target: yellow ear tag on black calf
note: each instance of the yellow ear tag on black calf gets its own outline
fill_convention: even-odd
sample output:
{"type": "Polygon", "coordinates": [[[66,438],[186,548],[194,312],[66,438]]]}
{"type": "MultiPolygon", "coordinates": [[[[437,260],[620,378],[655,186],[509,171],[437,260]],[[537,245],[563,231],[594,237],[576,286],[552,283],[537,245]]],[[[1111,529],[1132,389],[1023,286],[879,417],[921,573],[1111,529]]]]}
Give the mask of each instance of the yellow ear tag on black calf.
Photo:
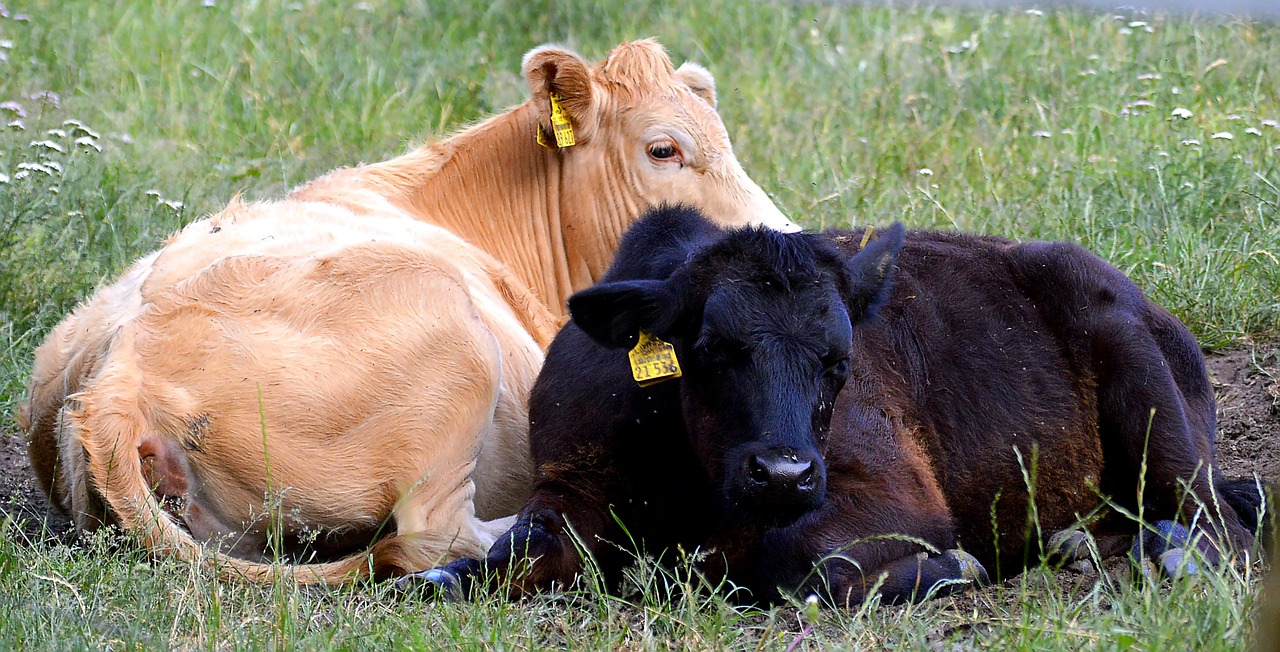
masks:
{"type": "Polygon", "coordinates": [[[628,353],[634,379],[642,388],[670,379],[679,378],[682,374],[674,349],[672,345],[644,331],[640,331],[637,345],[628,353]]]}
{"type": "Polygon", "coordinates": [[[558,147],[566,148],[575,145],[576,141],[573,131],[572,125],[559,102],[560,98],[558,94],[554,93],[550,93],[551,115],[551,121],[556,141],[558,147]]]}

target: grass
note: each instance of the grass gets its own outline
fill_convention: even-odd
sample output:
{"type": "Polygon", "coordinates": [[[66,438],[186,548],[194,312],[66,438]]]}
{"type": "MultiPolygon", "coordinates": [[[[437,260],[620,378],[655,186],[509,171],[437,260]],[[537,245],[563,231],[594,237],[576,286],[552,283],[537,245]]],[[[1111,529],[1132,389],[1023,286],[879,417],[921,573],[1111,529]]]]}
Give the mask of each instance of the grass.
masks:
{"type": "MultiPolygon", "coordinates": [[[[1280,59],[1280,27],[1245,21],[1063,11],[990,11],[711,0],[647,5],[510,0],[482,3],[179,2],[116,3],[64,0],[20,3],[0,19],[0,103],[0,136],[0,349],[0,409],[11,414],[21,396],[34,345],[77,301],[184,223],[217,209],[236,193],[267,198],[336,166],[381,158],[524,99],[519,57],[536,44],[559,40],[596,59],[622,39],[658,35],[679,60],[704,62],[717,76],[721,111],[744,166],[786,213],[810,227],[889,223],[1078,241],[1131,274],[1150,295],[1185,320],[1208,349],[1280,336],[1280,81],[1270,64],[1280,59]]],[[[669,601],[642,590],[625,601],[592,593],[542,597],[523,603],[438,604],[394,597],[384,585],[318,590],[221,584],[186,565],[150,562],[104,535],[72,546],[27,542],[12,523],[0,530],[0,646],[7,649],[166,648],[376,649],[410,647],[787,648],[805,628],[804,609],[744,610],[728,607],[721,594],[677,590],[669,601]]],[[[915,647],[948,643],[1010,649],[1239,649],[1258,584],[1250,574],[1207,577],[1160,587],[1111,580],[1064,588],[1051,571],[1037,570],[975,597],[847,614],[821,612],[799,649],[915,647]]],[[[7,419],[1,436],[18,436],[7,419]]]]}

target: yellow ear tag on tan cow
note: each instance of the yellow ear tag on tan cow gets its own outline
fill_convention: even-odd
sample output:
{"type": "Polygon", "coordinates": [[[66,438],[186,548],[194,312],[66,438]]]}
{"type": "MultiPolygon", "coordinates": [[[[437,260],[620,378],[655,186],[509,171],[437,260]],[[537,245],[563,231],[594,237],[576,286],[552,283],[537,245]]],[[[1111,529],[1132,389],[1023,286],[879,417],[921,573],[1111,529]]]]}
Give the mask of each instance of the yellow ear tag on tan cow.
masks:
{"type": "Polygon", "coordinates": [[[555,147],[552,143],[548,141],[544,129],[540,122],[536,129],[536,143],[547,149],[555,149],[555,147]]]}
{"type": "Polygon", "coordinates": [[[674,349],[672,345],[644,331],[640,331],[637,344],[628,354],[634,378],[641,388],[671,379],[679,378],[682,374],[674,349]]]}
{"type": "Polygon", "coordinates": [[[564,148],[572,146],[576,144],[572,126],[568,118],[559,102],[560,99],[557,93],[550,93],[551,115],[551,121],[556,141],[557,146],[564,148]]]}

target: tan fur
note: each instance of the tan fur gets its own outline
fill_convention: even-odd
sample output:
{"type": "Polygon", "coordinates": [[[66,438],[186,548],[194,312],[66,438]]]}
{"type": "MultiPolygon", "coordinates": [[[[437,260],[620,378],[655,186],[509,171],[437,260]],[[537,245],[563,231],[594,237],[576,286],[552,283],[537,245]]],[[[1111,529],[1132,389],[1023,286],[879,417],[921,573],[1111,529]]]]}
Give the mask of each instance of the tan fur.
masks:
{"type": "Polygon", "coordinates": [[[532,100],[453,136],[383,163],[338,170],[299,188],[282,201],[245,204],[235,200],[217,214],[191,224],[80,305],[39,347],[21,420],[31,437],[31,463],[43,488],[83,531],[117,522],[157,554],[206,561],[233,577],[328,582],[421,569],[459,555],[482,556],[522,503],[530,483],[525,402],[547,346],[564,317],[564,299],[601,277],[623,232],[645,208],[663,201],[689,202],[725,224],[759,223],[793,228],[738,165],[714,108],[714,81],[695,70],[696,88],[680,80],[660,45],[645,41],[622,45],[594,69],[568,50],[544,45],[524,58],[532,100]],[[534,142],[538,128],[550,128],[546,97],[559,92],[579,138],[574,148],[546,149],[534,142]],[[318,549],[339,551],[318,563],[269,564],[272,523],[289,542],[315,535],[318,549]],[[649,159],[647,146],[654,138],[671,138],[682,144],[683,166],[649,159]]]}

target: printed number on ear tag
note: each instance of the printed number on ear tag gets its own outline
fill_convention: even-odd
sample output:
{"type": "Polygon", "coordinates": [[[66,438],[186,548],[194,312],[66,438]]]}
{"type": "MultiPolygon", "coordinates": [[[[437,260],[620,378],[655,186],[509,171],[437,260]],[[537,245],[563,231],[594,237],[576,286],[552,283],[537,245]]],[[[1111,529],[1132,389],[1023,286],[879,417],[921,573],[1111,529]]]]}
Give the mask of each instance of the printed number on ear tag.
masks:
{"type": "Polygon", "coordinates": [[[551,113],[551,121],[556,141],[558,147],[566,148],[575,145],[576,141],[571,123],[560,104],[560,98],[558,94],[554,93],[550,93],[551,113]]]}
{"type": "Polygon", "coordinates": [[[637,345],[628,353],[634,378],[640,387],[646,387],[663,381],[680,377],[682,373],[672,345],[644,331],[640,331],[637,345]]]}

